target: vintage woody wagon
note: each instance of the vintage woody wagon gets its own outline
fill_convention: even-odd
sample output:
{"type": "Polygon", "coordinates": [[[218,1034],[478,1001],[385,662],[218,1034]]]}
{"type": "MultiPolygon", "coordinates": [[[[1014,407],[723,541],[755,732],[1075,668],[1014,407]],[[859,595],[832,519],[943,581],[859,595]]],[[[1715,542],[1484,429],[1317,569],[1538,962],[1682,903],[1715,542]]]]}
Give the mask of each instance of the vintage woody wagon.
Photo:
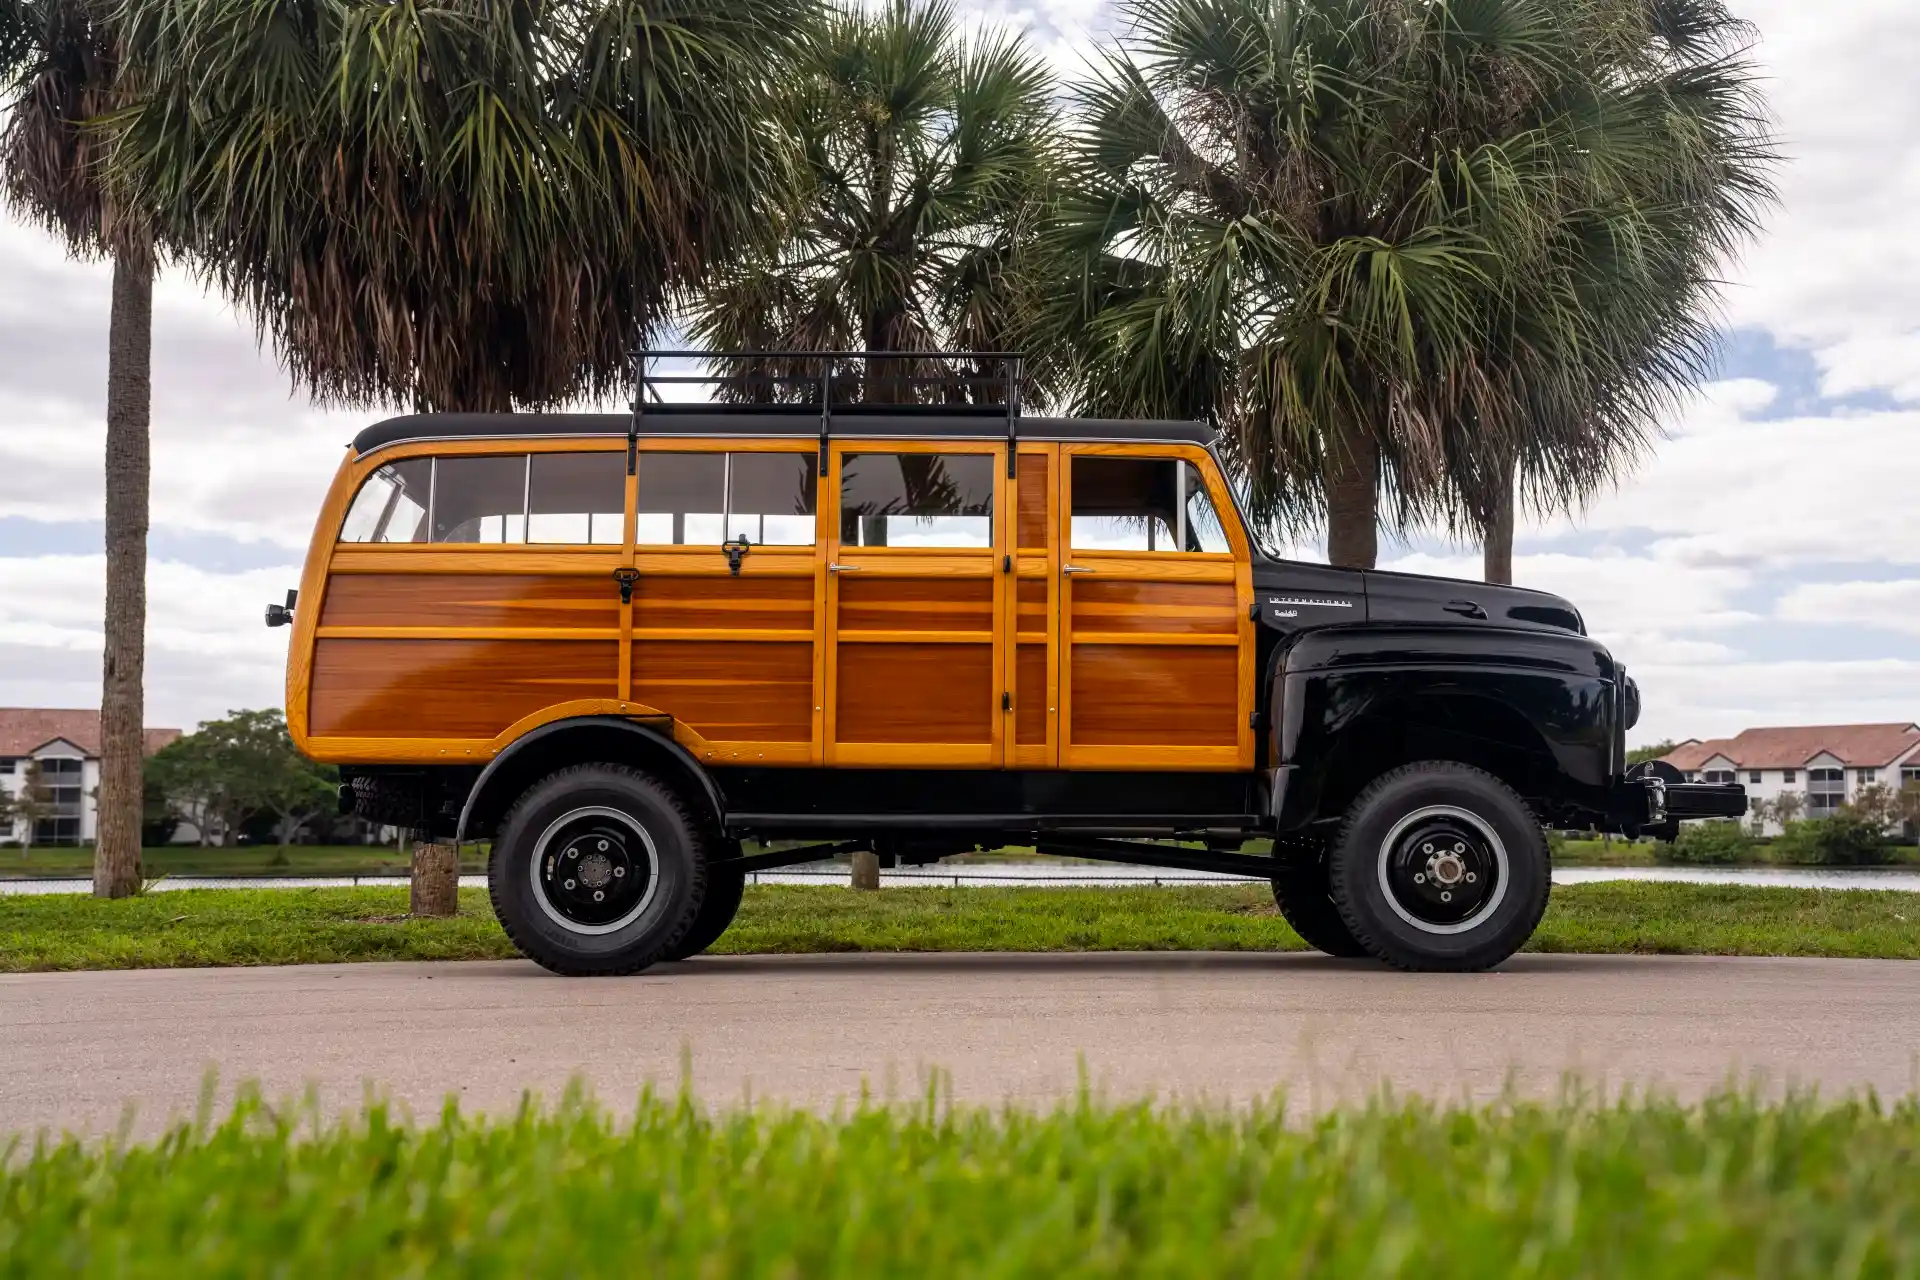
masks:
{"type": "Polygon", "coordinates": [[[1477,968],[1500,962],[1532,933],[1548,898],[1544,821],[1635,832],[1745,807],[1741,789],[1627,774],[1623,736],[1639,711],[1635,686],[1564,599],[1488,584],[1326,568],[1269,557],[1251,536],[1205,425],[1023,416],[1013,358],[966,355],[946,388],[904,374],[889,393],[867,357],[819,356],[804,376],[693,375],[717,384],[762,378],[766,403],[669,402],[678,382],[642,359],[634,414],[416,414],[371,425],[353,440],[321,511],[299,591],[268,620],[292,624],[286,714],[301,749],[342,769],[344,802],[367,817],[453,840],[491,839],[492,901],[524,952],[561,973],[619,973],[699,953],[728,926],[749,871],[868,848],[892,865],[1015,843],[1078,856],[1270,877],[1285,917],[1317,948],[1417,968],[1477,968]]]}

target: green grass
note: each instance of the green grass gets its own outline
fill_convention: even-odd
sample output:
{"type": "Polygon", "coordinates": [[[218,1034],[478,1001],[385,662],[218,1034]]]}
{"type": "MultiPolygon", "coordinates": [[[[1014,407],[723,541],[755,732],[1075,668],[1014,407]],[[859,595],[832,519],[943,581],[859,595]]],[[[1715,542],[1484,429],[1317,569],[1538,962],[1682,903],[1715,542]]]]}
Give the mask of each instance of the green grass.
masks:
{"type": "MultiPolygon", "coordinates": [[[[213,876],[404,876],[409,872],[410,856],[389,846],[290,846],[284,851],[268,844],[215,849],[180,845],[148,848],[142,851],[142,872],[149,877],[172,875],[213,876]]],[[[93,850],[89,847],[41,847],[30,850],[0,847],[0,879],[71,877],[86,878],[92,874],[93,850]]],[[[462,871],[475,874],[485,873],[485,845],[467,845],[463,851],[462,871]]]]}
{"type": "Polygon", "coordinates": [[[378,1107],[345,1123],[247,1100],[224,1122],[137,1146],[50,1141],[0,1159],[0,1276],[345,1276],[380,1275],[756,1277],[997,1276],[1662,1277],[1915,1276],[1920,1266],[1920,1103],[1824,1102],[1801,1096],[1770,1104],[1728,1093],[1694,1107],[1643,1099],[1604,1105],[1584,1099],[1449,1109],[1389,1098],[1291,1125],[1276,1102],[1241,1111],[1106,1106],[1090,1099],[1044,1112],[942,1107],[863,1108],[831,1117],[768,1108],[709,1113],[690,1102],[643,1096],[629,1121],[576,1101],[490,1121],[451,1110],[417,1127],[378,1107]]]}
{"type": "MultiPolygon", "coordinates": [[[[749,887],[741,915],[714,951],[741,953],[941,951],[1296,950],[1303,945],[1280,918],[1264,885],[1153,888],[893,888],[870,894],[823,886],[749,887]]],[[[447,920],[407,919],[404,888],[183,890],[112,902],[79,895],[0,896],[0,971],[278,964],[387,960],[500,958],[515,954],[493,919],[483,890],[462,891],[460,916],[447,920]]],[[[1920,959],[1920,895],[1890,891],[1840,891],[1664,883],[1614,882],[1560,887],[1529,949],[1559,952],[1837,956],[1920,959]]]]}

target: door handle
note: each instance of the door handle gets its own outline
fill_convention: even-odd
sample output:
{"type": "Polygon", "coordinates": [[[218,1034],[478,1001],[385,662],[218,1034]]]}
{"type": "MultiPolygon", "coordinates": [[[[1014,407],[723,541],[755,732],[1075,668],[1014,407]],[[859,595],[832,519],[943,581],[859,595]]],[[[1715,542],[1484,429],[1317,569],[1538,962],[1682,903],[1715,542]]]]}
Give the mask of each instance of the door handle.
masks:
{"type": "Polygon", "coordinates": [[[619,588],[622,605],[631,604],[634,586],[640,576],[638,569],[628,566],[623,566],[614,570],[612,575],[619,588]]]}
{"type": "Polygon", "coordinates": [[[1453,600],[1443,606],[1444,610],[1453,613],[1466,617],[1479,620],[1485,620],[1487,615],[1483,607],[1474,601],[1466,600],[1453,600]]]}
{"type": "Polygon", "coordinates": [[[1080,566],[1066,565],[1062,567],[1063,575],[1094,572],[1093,568],[1080,566]]]}
{"type": "Polygon", "coordinates": [[[828,567],[831,572],[835,572],[858,571],[863,566],[837,563],[829,563],[828,567]]]}

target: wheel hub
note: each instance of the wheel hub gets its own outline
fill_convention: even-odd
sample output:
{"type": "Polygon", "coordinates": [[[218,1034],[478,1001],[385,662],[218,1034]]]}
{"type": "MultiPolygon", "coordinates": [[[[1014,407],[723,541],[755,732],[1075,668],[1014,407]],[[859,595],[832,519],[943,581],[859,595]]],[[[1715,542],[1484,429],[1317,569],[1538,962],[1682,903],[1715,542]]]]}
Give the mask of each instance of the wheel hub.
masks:
{"type": "Polygon", "coordinates": [[[650,898],[656,879],[656,856],[650,839],[630,816],[613,809],[595,807],[571,811],[550,824],[537,843],[531,871],[534,890],[545,915],[572,932],[603,933],[618,929],[638,915],[650,898]]]}
{"type": "Polygon", "coordinates": [[[1382,849],[1381,882],[1397,912],[1416,926],[1429,931],[1451,932],[1470,927],[1504,895],[1504,851],[1490,829],[1473,814],[1448,807],[1434,807],[1409,816],[1396,826],[1382,849]]]}

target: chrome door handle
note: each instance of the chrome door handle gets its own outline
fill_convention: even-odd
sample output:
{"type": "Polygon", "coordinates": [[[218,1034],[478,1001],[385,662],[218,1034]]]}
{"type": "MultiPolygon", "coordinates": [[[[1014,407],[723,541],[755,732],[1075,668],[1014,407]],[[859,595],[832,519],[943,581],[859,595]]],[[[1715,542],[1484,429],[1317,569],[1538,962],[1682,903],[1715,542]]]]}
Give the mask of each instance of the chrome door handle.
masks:
{"type": "Polygon", "coordinates": [[[1088,567],[1065,565],[1062,569],[1063,575],[1067,574],[1088,573],[1095,571],[1088,567]]]}
{"type": "Polygon", "coordinates": [[[828,566],[830,572],[858,571],[862,567],[858,565],[854,565],[835,563],[830,562],[828,566]]]}

